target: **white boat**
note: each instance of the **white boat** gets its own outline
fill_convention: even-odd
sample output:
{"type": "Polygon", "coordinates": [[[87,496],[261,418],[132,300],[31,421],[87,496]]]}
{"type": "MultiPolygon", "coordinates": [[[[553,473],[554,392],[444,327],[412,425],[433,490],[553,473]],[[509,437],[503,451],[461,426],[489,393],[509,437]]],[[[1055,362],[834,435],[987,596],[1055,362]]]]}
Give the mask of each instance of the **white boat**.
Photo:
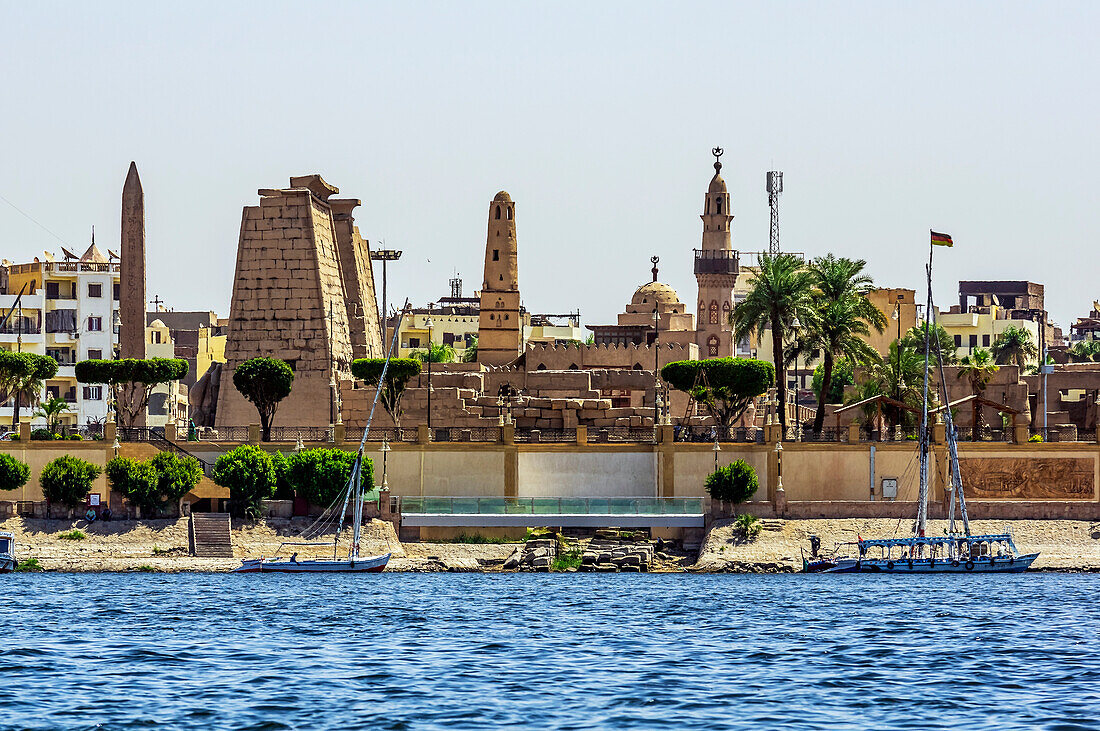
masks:
{"type": "Polygon", "coordinates": [[[14,571],[16,565],[16,561],[14,553],[14,535],[9,532],[0,532],[0,573],[6,573],[14,571]]]}
{"type": "MultiPolygon", "coordinates": [[[[950,483],[944,486],[948,494],[948,527],[944,536],[926,535],[928,511],[930,434],[928,400],[932,326],[934,325],[931,283],[932,249],[931,245],[927,272],[928,291],[926,313],[923,406],[920,427],[920,478],[917,514],[912,536],[904,538],[859,539],[854,543],[842,544],[826,554],[819,554],[815,537],[811,539],[811,557],[803,556],[803,571],[809,573],[859,573],[874,572],[912,574],[945,573],[1019,573],[1027,570],[1038,557],[1039,553],[1019,554],[1009,533],[973,535],[970,528],[958,459],[956,428],[949,408],[943,408],[950,460],[950,483]],[[955,516],[957,502],[962,529],[958,531],[955,516]]],[[[950,403],[938,338],[934,342],[944,404],[950,403]]]]}
{"type": "Polygon", "coordinates": [[[380,376],[373,403],[349,479],[342,493],[317,521],[303,532],[304,542],[286,542],[280,545],[279,550],[288,545],[332,545],[332,559],[297,559],[297,552],[285,560],[276,556],[242,560],[242,564],[233,573],[376,573],[384,570],[392,554],[388,553],[376,556],[360,557],[359,552],[363,514],[363,504],[366,493],[360,477],[364,450],[373,417],[399,335],[401,321],[408,306],[407,299],[394,329],[394,335],[380,376]],[[340,534],[349,519],[352,525],[352,535],[346,558],[338,558],[340,534]],[[328,532],[333,531],[332,543],[309,541],[328,532]],[[343,503],[339,510],[335,510],[337,503],[343,503]]]}

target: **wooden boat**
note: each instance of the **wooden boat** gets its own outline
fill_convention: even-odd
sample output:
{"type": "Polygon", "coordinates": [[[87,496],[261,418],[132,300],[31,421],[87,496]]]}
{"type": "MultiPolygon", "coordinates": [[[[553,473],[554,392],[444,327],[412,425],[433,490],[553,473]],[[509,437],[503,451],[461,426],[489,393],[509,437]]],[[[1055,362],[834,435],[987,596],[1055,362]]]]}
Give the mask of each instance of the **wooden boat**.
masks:
{"type": "Polygon", "coordinates": [[[16,561],[14,553],[14,535],[9,532],[0,532],[0,573],[6,573],[14,571],[16,565],[16,561]]]}
{"type": "MultiPolygon", "coordinates": [[[[928,513],[930,432],[928,401],[933,303],[931,286],[932,244],[927,270],[928,291],[926,313],[930,314],[925,331],[925,358],[923,404],[919,439],[920,461],[920,478],[917,514],[912,537],[901,538],[859,539],[854,543],[842,544],[826,554],[819,554],[817,537],[811,538],[811,557],[803,556],[803,573],[893,573],[910,574],[949,573],[1019,573],[1027,570],[1040,554],[1019,554],[1008,531],[999,534],[973,535],[970,528],[958,459],[956,428],[949,408],[943,409],[950,460],[950,483],[944,486],[948,494],[948,528],[945,535],[933,537],[926,534],[928,513]],[[955,516],[957,503],[962,529],[958,531],[955,516]]],[[[935,348],[941,387],[945,403],[949,402],[942,357],[937,337],[935,348]]]]}
{"type": "Polygon", "coordinates": [[[310,541],[332,529],[334,534],[332,541],[333,559],[297,559],[297,552],[287,559],[261,557],[257,559],[244,559],[234,573],[378,573],[384,570],[391,556],[389,553],[376,556],[360,557],[359,552],[365,493],[374,486],[365,486],[361,478],[363,455],[367,438],[392,356],[395,351],[404,312],[408,310],[407,300],[398,319],[368,418],[350,476],[341,496],[303,533],[304,542],[287,542],[280,545],[279,550],[288,545],[330,545],[326,542],[310,541]],[[340,533],[349,519],[352,525],[352,535],[346,558],[338,558],[338,545],[340,533]],[[338,511],[334,508],[340,503],[341,507],[338,511]]]}

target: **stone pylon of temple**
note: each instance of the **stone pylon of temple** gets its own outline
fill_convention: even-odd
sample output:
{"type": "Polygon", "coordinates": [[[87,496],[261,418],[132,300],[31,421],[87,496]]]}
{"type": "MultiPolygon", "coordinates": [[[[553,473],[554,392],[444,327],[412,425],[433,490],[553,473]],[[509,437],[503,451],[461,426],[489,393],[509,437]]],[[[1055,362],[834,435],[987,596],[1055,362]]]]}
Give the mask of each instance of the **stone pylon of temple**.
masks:
{"type": "Polygon", "coordinates": [[[734,356],[734,336],[728,320],[733,305],[733,293],[738,271],[738,255],[732,248],[731,225],[733,218],[727,185],[721,176],[721,148],[715,148],[714,175],[709,184],[701,216],[703,228],[701,249],[695,250],[694,269],[698,285],[696,334],[701,358],[730,357],[734,356]]]}
{"type": "Polygon", "coordinates": [[[515,205],[507,191],[499,191],[489,205],[489,209],[483,285],[480,297],[477,358],[479,363],[490,365],[501,365],[512,362],[520,355],[522,346],[522,327],[518,273],[518,258],[515,213],[515,205]]]}

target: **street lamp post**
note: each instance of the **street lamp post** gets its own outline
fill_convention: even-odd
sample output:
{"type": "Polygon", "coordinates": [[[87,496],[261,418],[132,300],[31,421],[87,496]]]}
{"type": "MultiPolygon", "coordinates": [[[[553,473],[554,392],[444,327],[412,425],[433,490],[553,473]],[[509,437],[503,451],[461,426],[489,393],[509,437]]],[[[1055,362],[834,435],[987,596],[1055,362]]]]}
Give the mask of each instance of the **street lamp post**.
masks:
{"type": "Polygon", "coordinates": [[[372,260],[378,260],[382,261],[383,274],[382,279],[383,286],[382,307],[380,326],[382,337],[383,356],[387,355],[389,346],[387,323],[388,315],[387,306],[387,262],[399,260],[403,252],[399,250],[394,250],[381,249],[369,253],[372,260]]]}
{"type": "Polygon", "coordinates": [[[391,449],[388,443],[388,439],[384,437],[383,443],[381,450],[383,458],[383,475],[381,489],[384,490],[388,490],[387,469],[387,459],[388,453],[391,449]]]}
{"type": "Polygon", "coordinates": [[[718,471],[718,461],[719,453],[721,450],[719,443],[717,434],[716,433],[714,443],[712,448],[714,456],[714,471],[718,471]]]}
{"type": "Polygon", "coordinates": [[[782,480],[782,453],[783,451],[782,440],[776,442],[775,452],[777,456],[777,478],[776,491],[783,491],[782,480]]]}
{"type": "Polygon", "coordinates": [[[901,330],[900,309],[901,301],[896,302],[892,317],[897,324],[896,353],[896,374],[895,400],[900,401],[901,369],[900,334],[901,330]]]}

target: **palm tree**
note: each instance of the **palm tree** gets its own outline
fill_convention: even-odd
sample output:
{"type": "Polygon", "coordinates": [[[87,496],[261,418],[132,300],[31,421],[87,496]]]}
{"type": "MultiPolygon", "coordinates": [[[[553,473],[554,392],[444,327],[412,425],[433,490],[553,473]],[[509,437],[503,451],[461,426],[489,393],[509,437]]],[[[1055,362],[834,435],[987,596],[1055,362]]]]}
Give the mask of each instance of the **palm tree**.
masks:
{"type": "MultiPolygon", "coordinates": [[[[897,343],[891,343],[887,354],[863,368],[853,401],[869,399],[879,395],[895,399],[917,410],[922,408],[925,364],[923,350],[908,346],[903,338],[900,347],[900,357],[897,343]]],[[[864,410],[870,421],[878,420],[885,425],[897,426],[913,419],[910,412],[900,408],[884,404],[880,401],[864,410]]],[[[930,405],[934,395],[930,390],[929,399],[930,405]]]]}
{"type": "Polygon", "coordinates": [[[761,339],[766,329],[771,329],[773,360],[775,368],[779,417],[782,430],[786,434],[786,384],[784,346],[787,333],[796,319],[804,326],[810,326],[816,315],[813,305],[814,275],[805,268],[803,261],[794,254],[760,254],[759,268],[750,284],[751,288],[743,301],[736,304],[730,314],[729,321],[736,335],[754,334],[761,339]]]}
{"type": "Polygon", "coordinates": [[[456,353],[452,346],[436,343],[429,343],[428,350],[416,350],[411,352],[410,357],[414,358],[424,363],[428,362],[435,363],[450,363],[454,361],[456,353]]]}
{"type": "Polygon", "coordinates": [[[1091,340],[1086,340],[1078,341],[1068,348],[1067,353],[1070,359],[1075,362],[1094,362],[1100,360],[1100,340],[1091,340]]]}
{"type": "Polygon", "coordinates": [[[845,357],[855,363],[870,363],[877,359],[877,353],[864,338],[869,336],[871,327],[881,333],[886,327],[886,316],[866,298],[873,284],[872,277],[863,273],[867,261],[849,259],[829,254],[812,260],[808,268],[814,280],[813,304],[816,316],[807,323],[801,341],[801,349],[821,350],[823,362],[822,386],[818,398],[818,406],[813,425],[814,433],[820,433],[824,423],[826,396],[829,392],[836,357],[845,357]]]}
{"type": "MultiPolygon", "coordinates": [[[[975,396],[980,397],[999,368],[989,350],[979,348],[960,359],[957,377],[968,381],[975,396]]],[[[977,442],[984,424],[981,402],[974,401],[974,421],[972,431],[972,440],[977,442]]]]}
{"type": "Polygon", "coordinates": [[[41,417],[47,420],[47,429],[52,433],[56,433],[59,425],[60,415],[69,411],[69,403],[60,397],[53,397],[45,401],[39,403],[39,408],[33,414],[34,417],[41,417]]]}
{"type": "Polygon", "coordinates": [[[1010,325],[1004,329],[994,342],[991,349],[992,354],[997,364],[1006,364],[1015,363],[1022,373],[1027,364],[1027,360],[1038,359],[1039,355],[1038,348],[1032,340],[1031,333],[1026,329],[1010,325]]]}
{"type": "MultiPolygon", "coordinates": [[[[935,362],[936,345],[938,341],[939,350],[944,364],[949,365],[957,364],[958,360],[956,348],[954,340],[939,323],[933,323],[931,333],[933,340],[930,344],[930,362],[935,362]]],[[[927,325],[927,321],[912,328],[902,337],[903,347],[911,348],[921,353],[924,353],[927,325]]]]}

